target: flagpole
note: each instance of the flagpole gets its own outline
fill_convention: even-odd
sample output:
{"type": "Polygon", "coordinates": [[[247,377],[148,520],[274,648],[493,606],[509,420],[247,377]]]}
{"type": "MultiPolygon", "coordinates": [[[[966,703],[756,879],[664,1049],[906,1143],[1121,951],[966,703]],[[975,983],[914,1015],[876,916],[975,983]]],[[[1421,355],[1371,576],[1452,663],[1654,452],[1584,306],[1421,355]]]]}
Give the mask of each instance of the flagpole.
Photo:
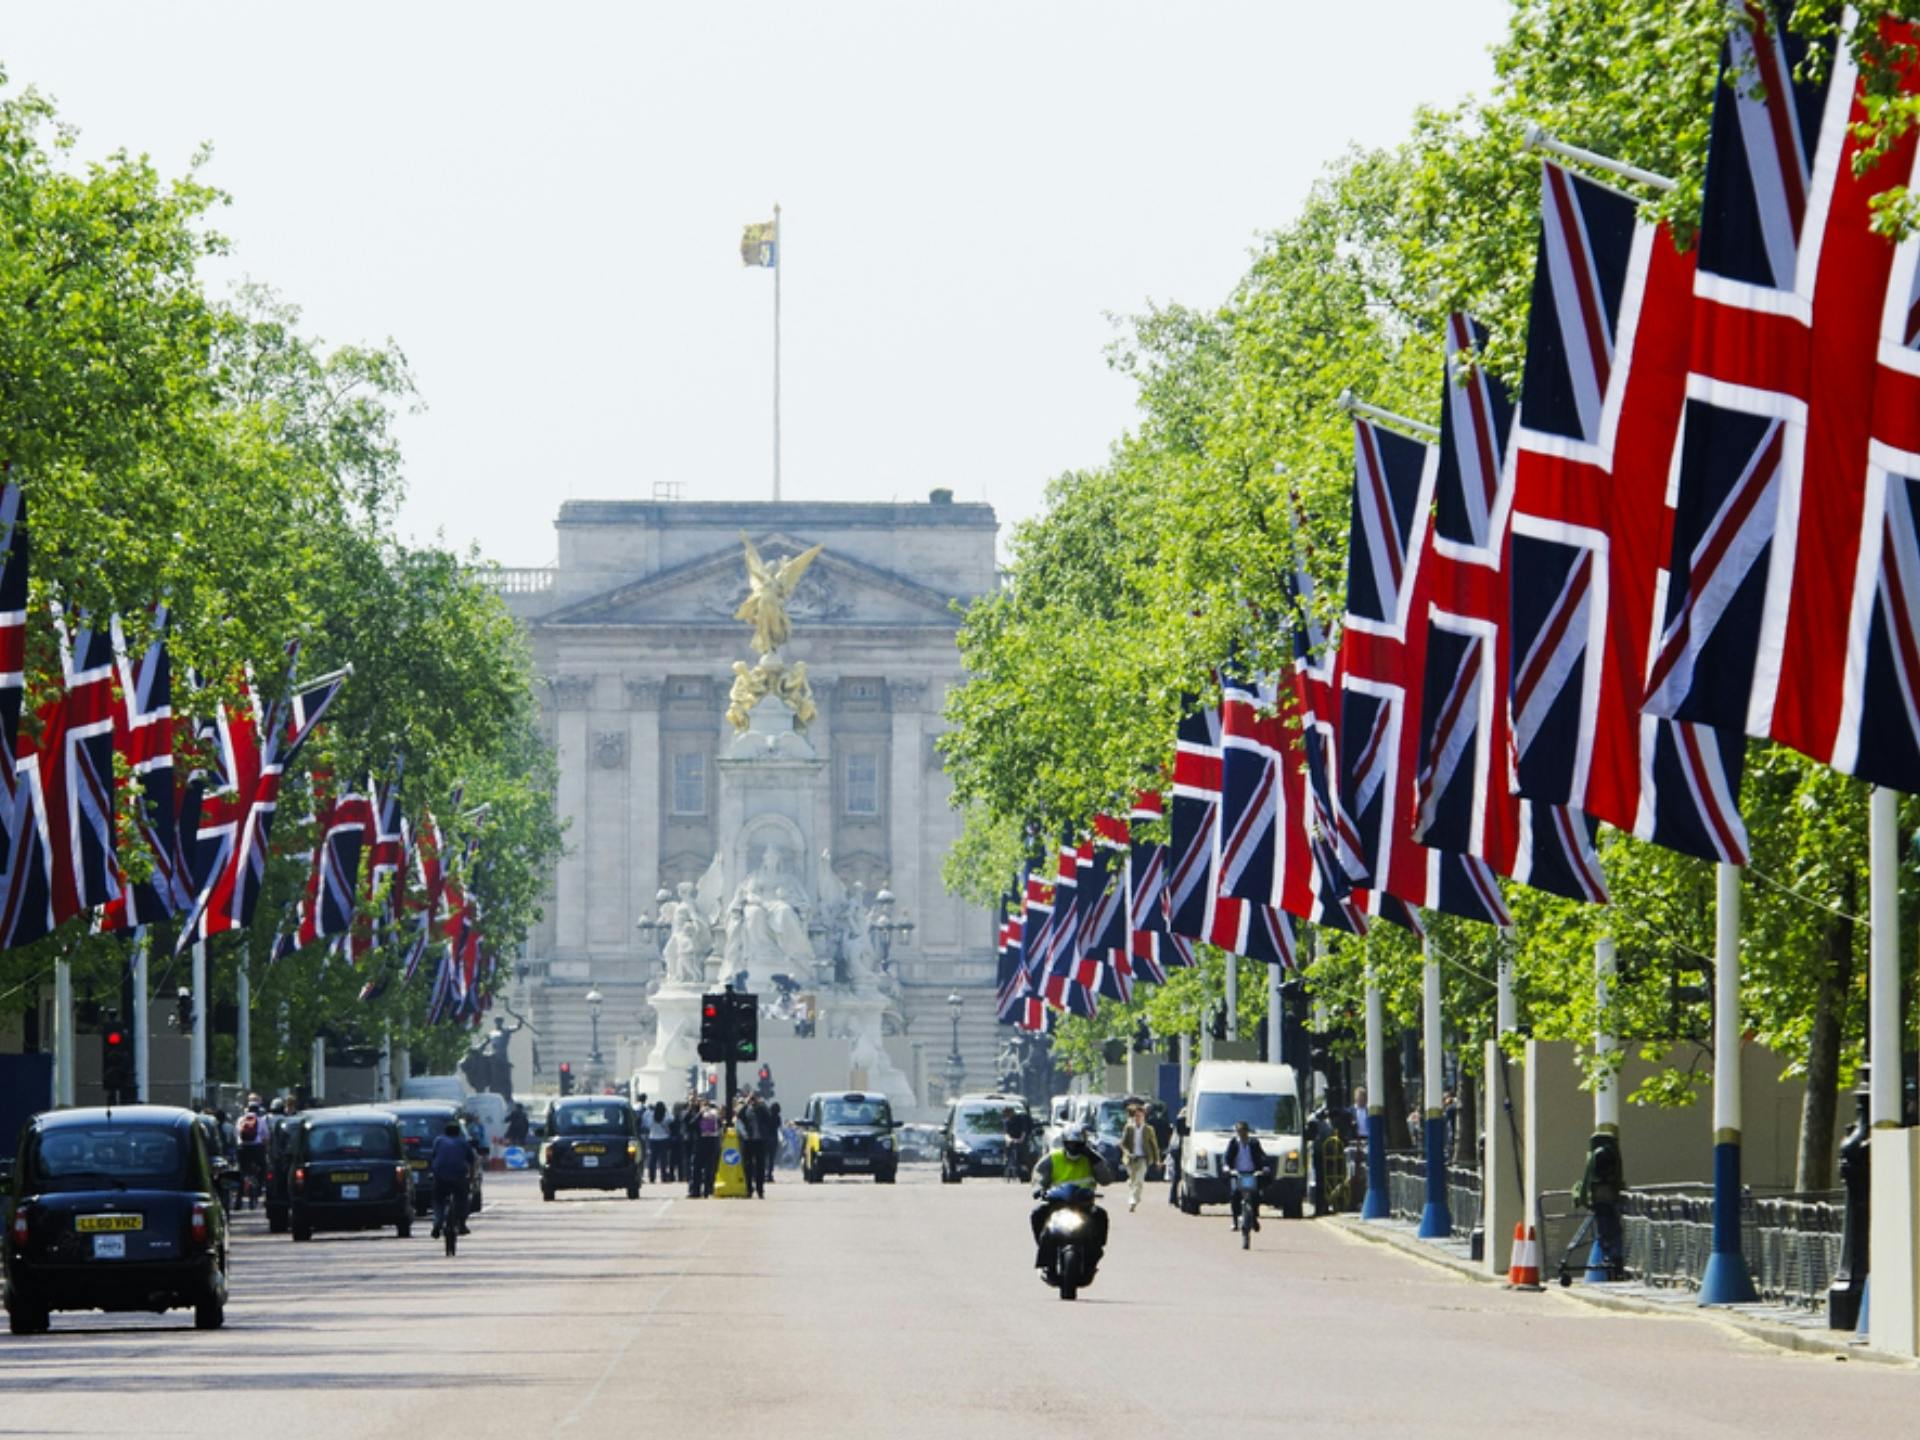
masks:
{"type": "Polygon", "coordinates": [[[780,403],[781,377],[781,275],[784,259],[781,244],[780,222],[781,208],[777,203],[773,206],[774,296],[773,441],[773,473],[772,500],[778,503],[781,499],[781,407],[780,403]]]}
{"type": "Polygon", "coordinates": [[[1451,1235],[1453,1227],[1448,1200],[1446,1125],[1442,1096],[1444,1086],[1442,980],[1439,961],[1430,934],[1424,941],[1423,991],[1423,1110],[1426,1165],[1425,1202],[1418,1230],[1418,1238],[1444,1238],[1451,1235]]]}
{"type": "Polygon", "coordinates": [[[192,1019],[189,1061],[189,1100],[204,1103],[207,1097],[207,1032],[210,1001],[207,985],[207,946],[203,939],[191,946],[191,989],[192,1019]]]}
{"type": "Polygon", "coordinates": [[[1362,1219],[1386,1219],[1390,1214],[1386,1158],[1385,1108],[1384,1011],[1382,996],[1370,957],[1370,941],[1362,939],[1367,951],[1365,962],[1365,1025],[1367,1096],[1367,1183],[1361,1215],[1362,1219]]]}
{"type": "Polygon", "coordinates": [[[1714,1122],[1712,1247],[1699,1290],[1700,1305],[1753,1303],[1758,1298],[1742,1248],[1741,1130],[1742,1124],[1740,980],[1741,872],[1738,866],[1721,861],[1716,868],[1716,931],[1713,1027],[1713,1118],[1714,1122]]]}
{"type": "Polygon", "coordinates": [[[248,950],[244,945],[239,953],[236,980],[236,1082],[243,1096],[251,1088],[252,1049],[251,1042],[251,987],[248,950]]]}
{"type": "Polygon", "coordinates": [[[140,1103],[152,1103],[150,1084],[149,940],[146,926],[138,926],[134,933],[134,952],[132,962],[133,1000],[130,1021],[132,1027],[135,1089],[140,1103]]]}

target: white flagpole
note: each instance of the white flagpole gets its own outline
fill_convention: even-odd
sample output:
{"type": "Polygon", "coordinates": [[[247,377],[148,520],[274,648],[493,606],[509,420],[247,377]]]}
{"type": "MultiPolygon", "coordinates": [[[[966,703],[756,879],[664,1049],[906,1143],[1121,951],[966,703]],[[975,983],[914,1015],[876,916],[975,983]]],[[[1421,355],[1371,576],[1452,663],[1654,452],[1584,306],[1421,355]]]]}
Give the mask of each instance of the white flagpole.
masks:
{"type": "Polygon", "coordinates": [[[153,1103],[151,1083],[149,972],[149,938],[145,925],[135,929],[133,963],[133,1002],[130,1020],[132,1030],[135,1084],[138,1097],[142,1103],[153,1103]]]}
{"type": "Polygon", "coordinates": [[[781,274],[784,264],[781,240],[780,207],[777,203],[773,206],[774,310],[773,463],[772,499],[777,503],[781,498],[781,442],[780,409],[781,369],[781,274]]]}

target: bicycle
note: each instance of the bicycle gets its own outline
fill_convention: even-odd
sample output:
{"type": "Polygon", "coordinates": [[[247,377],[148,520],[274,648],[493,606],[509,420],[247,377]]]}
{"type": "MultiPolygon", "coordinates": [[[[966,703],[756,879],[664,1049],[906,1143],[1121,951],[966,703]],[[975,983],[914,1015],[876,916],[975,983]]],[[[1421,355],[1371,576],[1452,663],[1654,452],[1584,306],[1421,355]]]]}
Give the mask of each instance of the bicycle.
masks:
{"type": "Polygon", "coordinates": [[[1231,1178],[1233,1197],[1236,1203],[1235,1227],[1240,1233],[1243,1249],[1250,1248],[1251,1233],[1259,1226],[1258,1214],[1261,1184],[1265,1176],[1264,1172],[1234,1173],[1231,1178]]]}
{"type": "Polygon", "coordinates": [[[457,1253],[457,1238],[465,1225],[470,1187],[465,1183],[444,1190],[440,1181],[435,1181],[435,1208],[438,1227],[443,1237],[445,1254],[450,1258],[457,1253]]]}

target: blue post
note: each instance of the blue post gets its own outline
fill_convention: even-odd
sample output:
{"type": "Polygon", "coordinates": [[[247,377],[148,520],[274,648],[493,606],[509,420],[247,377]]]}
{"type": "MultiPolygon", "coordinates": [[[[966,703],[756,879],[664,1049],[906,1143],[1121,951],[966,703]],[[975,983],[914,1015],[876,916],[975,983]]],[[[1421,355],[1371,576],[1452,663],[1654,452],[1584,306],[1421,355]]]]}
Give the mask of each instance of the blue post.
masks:
{"type": "Polygon", "coordinates": [[[1384,1111],[1382,1107],[1370,1105],[1368,1115],[1367,1175],[1368,1182],[1361,1212],[1362,1220],[1386,1219],[1390,1214],[1389,1189],[1384,1111]]]}
{"type": "Polygon", "coordinates": [[[1742,1249],[1741,1145],[1738,1139],[1722,1139],[1714,1146],[1714,1197],[1712,1245],[1698,1301],[1702,1306],[1753,1303],[1758,1299],[1742,1249]]]}
{"type": "Polygon", "coordinates": [[[1701,1306],[1751,1303],[1758,1299],[1742,1250],[1741,1126],[1742,1104],[1739,935],[1741,900],[1739,867],[1721,862],[1716,869],[1717,894],[1714,1017],[1714,1198],[1712,1246],[1699,1297],[1701,1306]]]}
{"type": "Polygon", "coordinates": [[[1453,1228],[1448,1201],[1447,1188],[1446,1122],[1444,1112],[1437,1109],[1429,1109],[1424,1122],[1426,1165],[1426,1199],[1417,1234],[1422,1239],[1446,1238],[1451,1235],[1453,1228]]]}

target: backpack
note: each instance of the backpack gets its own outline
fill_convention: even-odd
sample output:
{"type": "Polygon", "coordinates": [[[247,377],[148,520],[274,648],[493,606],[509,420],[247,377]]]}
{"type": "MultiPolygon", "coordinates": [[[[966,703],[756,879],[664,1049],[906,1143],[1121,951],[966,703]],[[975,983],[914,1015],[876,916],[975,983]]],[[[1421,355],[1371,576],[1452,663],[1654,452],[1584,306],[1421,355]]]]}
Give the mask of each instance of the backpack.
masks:
{"type": "Polygon", "coordinates": [[[252,1145],[260,1143],[260,1118],[257,1113],[249,1112],[242,1117],[238,1127],[238,1141],[244,1145],[252,1145]]]}

